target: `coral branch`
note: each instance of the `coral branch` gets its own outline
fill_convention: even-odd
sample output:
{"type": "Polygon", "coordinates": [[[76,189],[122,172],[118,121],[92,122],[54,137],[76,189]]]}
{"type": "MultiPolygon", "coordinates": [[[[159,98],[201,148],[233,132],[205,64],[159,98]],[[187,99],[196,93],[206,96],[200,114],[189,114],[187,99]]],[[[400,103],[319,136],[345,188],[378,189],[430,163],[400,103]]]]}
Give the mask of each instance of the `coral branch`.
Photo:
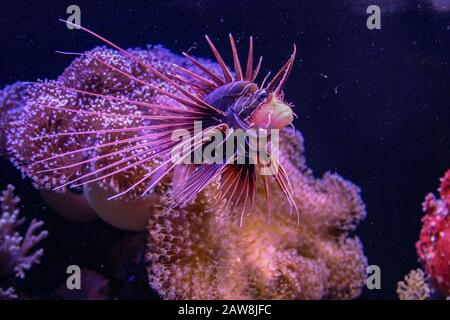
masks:
{"type": "Polygon", "coordinates": [[[0,300],[14,300],[18,298],[17,294],[16,293],[14,288],[12,287],[7,288],[9,289],[3,290],[4,289],[0,288],[0,300]]]}
{"type": "MultiPolygon", "coordinates": [[[[30,270],[32,266],[39,263],[44,252],[42,248],[33,251],[34,247],[48,236],[48,232],[44,230],[38,231],[43,225],[43,221],[32,220],[23,238],[16,229],[24,223],[25,219],[19,219],[19,211],[18,206],[20,199],[14,195],[14,186],[8,185],[6,190],[3,191],[0,197],[1,218],[0,219],[0,285],[2,280],[11,277],[24,278],[26,271],[30,270]]],[[[15,292],[10,289],[2,290],[0,296],[3,295],[13,296],[15,292]]]]}
{"type": "Polygon", "coordinates": [[[404,277],[404,281],[398,282],[397,293],[401,301],[402,300],[424,300],[429,298],[431,293],[430,287],[428,285],[425,273],[420,268],[415,270],[411,270],[409,274],[404,277]]]}

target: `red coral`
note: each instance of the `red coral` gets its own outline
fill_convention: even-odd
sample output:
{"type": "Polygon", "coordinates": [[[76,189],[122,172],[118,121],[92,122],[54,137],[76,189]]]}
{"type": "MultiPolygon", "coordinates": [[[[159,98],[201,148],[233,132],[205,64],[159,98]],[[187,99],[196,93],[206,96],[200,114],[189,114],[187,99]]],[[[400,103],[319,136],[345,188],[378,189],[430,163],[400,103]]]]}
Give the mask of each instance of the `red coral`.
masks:
{"type": "Polygon", "coordinates": [[[441,178],[441,184],[439,190],[441,197],[445,202],[448,209],[448,207],[450,203],[450,170],[448,170],[444,176],[445,177],[441,178]]]}
{"type": "Polygon", "coordinates": [[[422,218],[423,226],[420,235],[419,241],[415,244],[419,258],[430,278],[433,285],[438,291],[447,296],[450,292],[450,199],[450,171],[449,169],[441,180],[441,185],[439,189],[440,195],[440,199],[438,199],[431,193],[427,195],[423,204],[423,210],[426,215],[422,218]]]}

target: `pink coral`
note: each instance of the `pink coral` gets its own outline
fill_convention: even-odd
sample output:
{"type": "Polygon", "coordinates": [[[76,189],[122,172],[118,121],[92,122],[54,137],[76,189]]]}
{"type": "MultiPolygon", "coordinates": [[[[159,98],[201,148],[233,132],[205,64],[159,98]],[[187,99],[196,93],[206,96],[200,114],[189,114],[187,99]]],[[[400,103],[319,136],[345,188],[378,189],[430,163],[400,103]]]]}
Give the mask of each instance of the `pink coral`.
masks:
{"type": "Polygon", "coordinates": [[[429,299],[431,295],[431,291],[430,287],[428,283],[427,275],[420,268],[415,270],[411,270],[409,274],[405,276],[403,281],[398,281],[397,292],[400,300],[424,300],[429,299]]]}
{"type": "Polygon", "coordinates": [[[301,213],[301,223],[297,226],[296,219],[285,214],[288,209],[281,193],[271,185],[270,204],[273,215],[272,224],[267,223],[267,208],[264,202],[256,202],[254,208],[244,221],[244,225],[240,227],[236,216],[224,217],[223,212],[210,200],[217,191],[218,184],[213,184],[185,208],[168,209],[162,206],[149,221],[148,232],[148,252],[147,256],[150,285],[165,298],[172,299],[348,299],[358,297],[365,282],[366,262],[359,239],[348,235],[365,216],[365,208],[360,198],[358,188],[335,174],[327,174],[321,179],[315,179],[304,164],[301,134],[285,130],[282,139],[284,152],[281,158],[295,188],[294,195],[301,213]]]}
{"type": "Polygon", "coordinates": [[[440,195],[440,199],[438,199],[431,193],[427,195],[423,204],[423,210],[426,214],[422,219],[423,224],[419,240],[416,244],[416,248],[418,253],[419,258],[434,287],[445,296],[450,295],[450,171],[449,169],[441,180],[441,185],[439,189],[440,195]]]}
{"type": "MultiPolygon", "coordinates": [[[[48,231],[37,231],[43,225],[42,221],[33,220],[27,230],[25,236],[21,236],[17,228],[24,223],[24,219],[19,219],[19,210],[17,206],[20,201],[18,197],[14,196],[14,187],[9,184],[7,188],[0,197],[1,207],[0,230],[0,280],[14,276],[18,278],[24,278],[26,272],[34,265],[39,263],[44,251],[43,249],[33,250],[37,244],[47,237],[48,231]]],[[[11,288],[6,290],[0,290],[5,296],[14,297],[14,289],[11,288]]]]}

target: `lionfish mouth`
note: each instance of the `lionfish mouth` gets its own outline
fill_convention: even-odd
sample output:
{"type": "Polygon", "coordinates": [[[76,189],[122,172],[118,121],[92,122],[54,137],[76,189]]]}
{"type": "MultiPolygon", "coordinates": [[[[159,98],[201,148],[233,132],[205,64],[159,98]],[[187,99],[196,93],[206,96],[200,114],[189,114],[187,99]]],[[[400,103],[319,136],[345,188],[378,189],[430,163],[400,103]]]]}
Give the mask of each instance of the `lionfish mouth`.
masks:
{"type": "Polygon", "coordinates": [[[293,190],[286,173],[276,157],[269,152],[270,164],[259,162],[239,164],[228,158],[222,163],[214,163],[186,164],[182,161],[174,161],[170,155],[174,149],[182,149],[188,143],[192,145],[191,152],[180,160],[189,159],[194,151],[205,147],[204,142],[198,142],[194,126],[199,120],[203,125],[202,136],[216,129],[224,133],[230,127],[224,120],[228,114],[225,107],[229,105],[237,106],[239,101],[259,103],[248,119],[257,128],[280,129],[292,123],[293,115],[291,107],[283,101],[284,94],[282,90],[292,69],[296,53],[296,47],[288,60],[266,86],[254,84],[262,64],[262,56],[254,68],[253,61],[253,38],[250,36],[246,68],[243,72],[233,36],[229,35],[233,57],[234,75],[230,70],[209,37],[205,36],[222,72],[220,76],[187,53],[182,53],[199,72],[179,66],[175,66],[179,73],[174,74],[164,73],[139,57],[86,28],[68,21],[60,20],[85,31],[119,51],[124,57],[139,65],[177,92],[167,89],[136,77],[120,67],[93,55],[89,56],[119,75],[126,77],[144,88],[169,98],[177,103],[164,105],[126,99],[120,97],[87,91],[56,84],[43,83],[39,85],[57,87],[77,94],[94,96],[100,99],[123,102],[158,111],[158,115],[135,115],[89,111],[58,105],[42,105],[42,106],[82,117],[131,117],[137,120],[150,121],[151,125],[122,128],[110,128],[101,130],[64,132],[39,137],[36,139],[93,134],[98,135],[125,132],[134,132],[137,136],[108,143],[96,144],[90,140],[92,144],[47,158],[38,160],[35,164],[45,168],[37,174],[48,173],[75,167],[80,169],[81,173],[75,178],[60,185],[56,189],[68,187],[80,186],[102,180],[140,166],[156,159],[164,159],[158,165],[129,187],[109,199],[122,197],[144,185],[144,195],[151,191],[170,172],[175,172],[171,197],[173,206],[183,206],[191,201],[213,180],[220,179],[220,191],[215,199],[230,214],[239,208],[241,220],[253,208],[259,180],[264,187],[267,208],[270,208],[268,176],[265,172],[271,164],[278,168],[271,175],[286,197],[292,211],[293,207],[299,213],[293,197],[293,190]],[[183,129],[192,135],[189,139],[183,142],[170,140],[176,129],[183,129]],[[100,154],[75,163],[69,161],[77,154],[83,154],[97,150],[100,154]],[[95,167],[97,161],[121,154],[120,160],[115,160],[105,166],[95,167]],[[68,159],[69,165],[50,167],[54,160],[59,158],[68,159]],[[263,102],[259,101],[261,91],[267,92],[263,102]],[[103,147],[110,148],[108,153],[101,154],[103,147]],[[221,101],[216,104],[210,101],[221,101]],[[204,99],[209,95],[210,99],[204,99]]]}
{"type": "Polygon", "coordinates": [[[292,124],[294,118],[293,113],[291,106],[287,104],[283,101],[275,94],[271,93],[266,101],[261,104],[255,111],[251,116],[249,120],[253,127],[257,128],[270,129],[281,129],[292,124]]]}

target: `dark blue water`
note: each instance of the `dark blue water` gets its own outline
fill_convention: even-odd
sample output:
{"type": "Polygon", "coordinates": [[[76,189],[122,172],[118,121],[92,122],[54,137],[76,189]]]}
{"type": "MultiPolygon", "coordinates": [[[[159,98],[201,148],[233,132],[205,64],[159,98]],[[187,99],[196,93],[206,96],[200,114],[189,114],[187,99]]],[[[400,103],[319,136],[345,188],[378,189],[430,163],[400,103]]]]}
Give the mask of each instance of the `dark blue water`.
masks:
{"type": "MultiPolygon", "coordinates": [[[[289,99],[295,103],[299,117],[295,124],[305,136],[307,161],[318,177],[328,170],[338,173],[361,187],[363,198],[367,206],[368,216],[357,232],[362,239],[370,264],[380,265],[382,272],[382,290],[363,291],[362,299],[395,298],[396,284],[409,270],[418,266],[414,245],[420,229],[421,204],[425,195],[438,187],[439,179],[450,165],[450,9],[450,1],[440,1],[441,7],[432,7],[432,1],[370,1],[382,7],[382,30],[367,30],[367,1],[300,1],[212,1],[75,1],[81,8],[83,24],[125,47],[143,47],[147,44],[161,44],[175,52],[185,51],[194,46],[194,55],[210,57],[210,52],[203,40],[203,35],[208,34],[214,39],[220,51],[229,59],[227,37],[230,31],[238,39],[254,35],[257,53],[264,55],[264,70],[275,70],[290,54],[293,42],[298,45],[299,57],[285,90],[289,99]]],[[[70,62],[72,58],[55,54],[54,50],[85,51],[99,44],[95,39],[79,31],[71,32],[57,18],[67,18],[65,10],[73,1],[16,1],[8,3],[0,3],[0,86],[20,80],[34,80],[38,78],[55,78],[70,62]]],[[[124,234],[99,222],[86,225],[70,224],[44,209],[42,201],[27,183],[20,183],[20,175],[5,161],[1,161],[0,187],[14,181],[23,199],[25,214],[45,219],[52,237],[47,243],[46,259],[30,273],[28,282],[22,285],[38,294],[51,292],[64,278],[65,265],[83,261],[85,266],[110,274],[105,257],[92,252],[104,252],[124,234]]]]}

